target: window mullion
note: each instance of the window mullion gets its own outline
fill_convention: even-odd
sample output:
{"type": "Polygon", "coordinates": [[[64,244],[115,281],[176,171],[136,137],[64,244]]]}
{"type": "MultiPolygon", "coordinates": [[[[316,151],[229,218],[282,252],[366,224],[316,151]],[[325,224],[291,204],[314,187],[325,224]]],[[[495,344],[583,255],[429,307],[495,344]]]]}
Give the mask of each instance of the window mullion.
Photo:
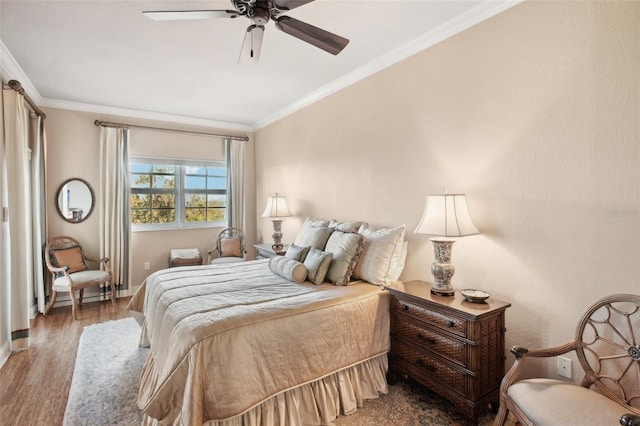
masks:
{"type": "Polygon", "coordinates": [[[176,168],[176,183],[175,187],[176,193],[176,215],[179,226],[183,226],[186,221],[186,217],[184,205],[184,197],[185,167],[181,165],[176,168]]]}

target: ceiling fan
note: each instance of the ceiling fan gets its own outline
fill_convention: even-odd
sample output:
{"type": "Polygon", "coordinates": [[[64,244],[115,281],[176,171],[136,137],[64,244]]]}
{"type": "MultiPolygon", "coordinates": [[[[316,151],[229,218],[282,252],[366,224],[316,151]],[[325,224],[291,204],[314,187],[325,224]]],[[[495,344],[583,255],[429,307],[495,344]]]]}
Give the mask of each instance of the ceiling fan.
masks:
{"type": "Polygon", "coordinates": [[[235,18],[243,16],[251,20],[252,24],[247,27],[238,63],[243,64],[252,64],[258,62],[260,55],[265,26],[270,20],[274,20],[276,28],[286,33],[334,55],[339,54],[350,41],[347,39],[291,17],[280,14],[304,5],[315,0],[230,0],[235,10],[195,10],[173,11],[144,11],[143,14],[149,18],[158,21],[203,19],[218,18],[235,18]]]}

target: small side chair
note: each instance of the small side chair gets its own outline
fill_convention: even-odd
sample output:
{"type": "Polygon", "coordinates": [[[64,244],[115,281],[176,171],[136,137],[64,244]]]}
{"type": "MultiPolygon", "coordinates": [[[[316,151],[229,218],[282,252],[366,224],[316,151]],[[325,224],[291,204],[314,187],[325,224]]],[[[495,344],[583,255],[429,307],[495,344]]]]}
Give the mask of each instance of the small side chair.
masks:
{"type": "Polygon", "coordinates": [[[493,426],[503,426],[509,412],[523,425],[529,426],[584,425],[611,425],[619,423],[626,426],[639,425],[640,403],[640,295],[620,294],[604,297],[587,308],[578,323],[574,339],[566,344],[548,349],[529,349],[516,345],[510,350],[516,357],[515,363],[502,380],[500,390],[500,408],[493,426]],[[542,359],[574,352],[584,373],[580,385],[569,381],[547,378],[520,378],[524,365],[542,359]]]}
{"type": "Polygon", "coordinates": [[[69,293],[72,304],[72,313],[74,320],[77,320],[77,306],[82,304],[85,288],[102,285],[108,283],[111,290],[111,301],[115,306],[116,292],[108,264],[109,258],[95,259],[87,257],[79,241],[69,236],[58,236],[49,240],[45,247],[45,263],[52,276],[52,294],[44,313],[46,317],[56,300],[57,292],[64,291],[69,293]],[[102,263],[104,270],[89,268],[87,262],[102,263]],[[79,291],[79,298],[76,300],[76,291],[79,291]]]}
{"type": "Polygon", "coordinates": [[[245,261],[246,250],[245,247],[245,235],[242,230],[233,227],[229,227],[220,232],[216,239],[216,247],[207,251],[208,257],[207,263],[210,264],[223,263],[240,262],[245,261]]]}

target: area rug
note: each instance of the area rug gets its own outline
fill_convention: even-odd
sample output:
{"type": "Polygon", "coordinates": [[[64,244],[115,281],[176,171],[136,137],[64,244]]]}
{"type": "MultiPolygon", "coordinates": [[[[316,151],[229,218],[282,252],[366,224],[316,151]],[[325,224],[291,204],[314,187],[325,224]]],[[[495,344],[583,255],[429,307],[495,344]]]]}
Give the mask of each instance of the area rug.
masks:
{"type": "MultiPolygon", "coordinates": [[[[64,426],[89,425],[93,426],[112,425],[141,425],[142,415],[136,404],[140,375],[148,350],[138,347],[140,328],[132,317],[86,327],[80,338],[74,374],[64,419],[64,426]]],[[[389,387],[389,393],[374,400],[365,401],[364,406],[352,415],[339,417],[335,422],[336,426],[401,426],[460,425],[465,423],[465,416],[448,401],[418,384],[407,379],[389,387]]],[[[495,416],[489,412],[479,419],[479,426],[491,425],[495,416]]]]}
{"type": "Polygon", "coordinates": [[[141,425],[142,415],[136,404],[140,374],[149,349],[138,347],[140,328],[133,318],[124,319],[87,326],[80,337],[73,377],[63,423],[66,426],[141,425]]]}

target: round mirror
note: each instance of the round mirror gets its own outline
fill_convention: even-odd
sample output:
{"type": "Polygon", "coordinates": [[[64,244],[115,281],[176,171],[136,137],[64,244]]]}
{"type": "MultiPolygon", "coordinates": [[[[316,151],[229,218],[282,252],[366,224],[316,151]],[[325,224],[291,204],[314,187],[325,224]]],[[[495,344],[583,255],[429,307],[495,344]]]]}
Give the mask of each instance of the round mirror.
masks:
{"type": "Polygon", "coordinates": [[[64,182],[60,187],[57,194],[57,203],[58,211],[62,218],[71,223],[79,223],[85,220],[91,213],[94,206],[94,194],[90,185],[82,179],[76,178],[72,178],[64,182]]]}

